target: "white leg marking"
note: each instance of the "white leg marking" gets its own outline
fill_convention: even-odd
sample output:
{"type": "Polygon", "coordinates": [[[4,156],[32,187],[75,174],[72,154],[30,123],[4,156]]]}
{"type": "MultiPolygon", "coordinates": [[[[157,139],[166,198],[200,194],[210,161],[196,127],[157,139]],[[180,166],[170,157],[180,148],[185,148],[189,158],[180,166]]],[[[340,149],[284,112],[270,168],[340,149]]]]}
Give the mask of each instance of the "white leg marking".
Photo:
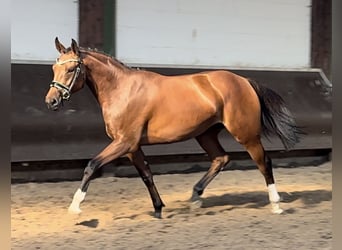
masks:
{"type": "Polygon", "coordinates": [[[269,200],[272,202],[278,202],[280,201],[280,197],[277,191],[275,184],[271,184],[269,185],[268,186],[269,200]]]}
{"type": "Polygon", "coordinates": [[[284,211],[279,207],[280,197],[277,191],[275,184],[271,184],[269,185],[268,186],[269,200],[270,200],[272,208],[272,213],[279,214],[280,214],[284,211]]]}
{"type": "Polygon", "coordinates": [[[203,203],[203,202],[201,198],[199,198],[196,200],[191,202],[190,207],[191,210],[195,210],[201,208],[203,203]]]}
{"type": "Polygon", "coordinates": [[[84,200],[86,193],[87,192],[82,192],[81,189],[78,189],[75,193],[73,197],[72,203],[70,204],[69,209],[68,208],[69,213],[74,214],[78,214],[82,212],[79,206],[80,206],[80,203],[84,200]]]}
{"type": "Polygon", "coordinates": [[[280,208],[279,203],[279,202],[277,203],[271,202],[272,210],[271,209],[272,213],[277,214],[281,214],[283,211],[284,210],[280,208]]]}

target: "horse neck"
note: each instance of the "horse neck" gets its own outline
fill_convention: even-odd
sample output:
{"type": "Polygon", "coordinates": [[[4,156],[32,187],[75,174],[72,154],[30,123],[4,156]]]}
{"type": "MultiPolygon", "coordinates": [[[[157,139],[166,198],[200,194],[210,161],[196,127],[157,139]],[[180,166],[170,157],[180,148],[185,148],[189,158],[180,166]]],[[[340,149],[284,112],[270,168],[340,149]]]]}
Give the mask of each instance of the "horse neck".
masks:
{"type": "Polygon", "coordinates": [[[102,106],[103,103],[108,95],[112,95],[114,91],[118,90],[120,87],[120,82],[117,80],[129,72],[129,68],[126,67],[115,61],[111,58],[105,55],[100,54],[95,52],[87,52],[83,60],[85,65],[87,69],[87,78],[86,82],[100,104],[102,106]]]}

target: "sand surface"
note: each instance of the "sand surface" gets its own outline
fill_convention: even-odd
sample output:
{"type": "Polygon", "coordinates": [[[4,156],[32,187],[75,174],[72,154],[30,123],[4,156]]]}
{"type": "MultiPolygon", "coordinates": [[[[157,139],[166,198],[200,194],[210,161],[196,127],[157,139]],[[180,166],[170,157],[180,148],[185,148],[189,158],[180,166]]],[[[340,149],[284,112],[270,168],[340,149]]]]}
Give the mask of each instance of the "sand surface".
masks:
{"type": "Polygon", "coordinates": [[[285,211],[282,215],[276,215],[271,213],[263,177],[257,170],[235,170],[221,172],[208,187],[203,194],[203,208],[192,209],[188,201],[193,186],[204,173],[161,175],[154,177],[159,192],[166,206],[163,211],[163,219],[156,219],[151,216],[153,209],[148,193],[140,178],[101,177],[92,181],[85,200],[81,205],[82,215],[69,215],[66,210],[80,182],[36,183],[12,184],[11,224],[12,249],[120,249],[124,250],[135,249],[228,249],[293,249],[297,250],[320,249],[332,249],[332,206],[331,161],[318,166],[274,169],[278,190],[283,199],[281,206],[285,211]]]}

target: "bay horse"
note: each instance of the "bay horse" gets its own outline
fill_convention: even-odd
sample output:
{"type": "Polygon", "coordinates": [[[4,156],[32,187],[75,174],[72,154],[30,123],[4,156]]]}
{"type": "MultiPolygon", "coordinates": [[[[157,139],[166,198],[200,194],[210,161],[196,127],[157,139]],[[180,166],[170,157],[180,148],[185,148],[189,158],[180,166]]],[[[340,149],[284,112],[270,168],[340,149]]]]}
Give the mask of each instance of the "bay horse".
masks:
{"type": "Polygon", "coordinates": [[[199,144],[211,159],[211,166],[201,179],[194,186],[190,202],[201,204],[201,196],[207,186],[229,161],[229,157],[218,141],[218,133],[225,128],[247,151],[258,167],[265,179],[273,213],[280,214],[283,210],[279,207],[280,197],[276,188],[272,170],[272,162],[265,152],[261,140],[261,135],[278,135],[287,150],[299,141],[301,131],[296,125],[293,117],[278,94],[254,81],[224,70],[209,71],[193,74],[174,76],[165,76],[152,72],[130,68],[111,56],[99,51],[79,47],[76,41],[72,39],[71,46],[67,48],[62,45],[56,36],[55,45],[60,55],[53,67],[54,77],[46,96],[45,101],[49,109],[56,110],[60,107],[64,100],[68,100],[73,93],[88,85],[101,107],[107,135],[113,140],[108,146],[88,163],[84,170],[83,178],[68,209],[70,213],[81,213],[80,204],[84,199],[90,183],[96,171],[104,165],[122,156],[127,156],[139,173],[149,192],[154,208],[154,217],[161,218],[164,204],[154,183],[152,174],[141,147],[142,145],[165,144],[195,138],[199,144]]]}

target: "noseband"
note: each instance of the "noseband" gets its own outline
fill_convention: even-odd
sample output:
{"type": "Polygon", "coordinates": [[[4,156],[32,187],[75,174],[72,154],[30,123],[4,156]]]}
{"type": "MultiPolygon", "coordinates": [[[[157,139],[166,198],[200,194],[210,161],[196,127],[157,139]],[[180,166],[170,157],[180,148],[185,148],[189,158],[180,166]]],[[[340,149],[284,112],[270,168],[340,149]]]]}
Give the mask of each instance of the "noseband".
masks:
{"type": "Polygon", "coordinates": [[[54,87],[60,91],[61,91],[63,100],[69,100],[69,99],[71,95],[71,91],[81,71],[81,67],[82,61],[79,59],[71,59],[59,62],[57,57],[56,62],[56,64],[60,65],[64,64],[68,62],[76,62],[78,63],[74,71],[74,74],[70,83],[69,86],[65,84],[60,82],[54,81],[53,80],[49,87],[54,87]]]}

